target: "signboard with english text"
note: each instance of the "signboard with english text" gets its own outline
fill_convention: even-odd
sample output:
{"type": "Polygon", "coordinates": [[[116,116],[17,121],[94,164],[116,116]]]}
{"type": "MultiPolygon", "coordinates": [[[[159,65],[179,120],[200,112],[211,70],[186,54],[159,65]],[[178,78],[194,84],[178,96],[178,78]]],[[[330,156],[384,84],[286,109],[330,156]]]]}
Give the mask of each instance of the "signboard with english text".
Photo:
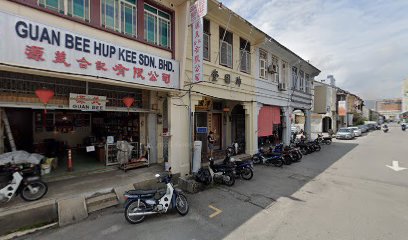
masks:
{"type": "Polygon", "coordinates": [[[50,26],[0,11],[0,63],[37,69],[68,73],[111,79],[124,82],[133,83],[149,86],[169,88],[175,89],[179,88],[179,64],[177,61],[153,55],[134,49],[127,48],[122,46],[82,35],[59,28],[50,26]]]}
{"type": "Polygon", "coordinates": [[[69,102],[69,107],[70,109],[86,111],[104,111],[106,108],[106,96],[98,96],[92,95],[78,94],[70,93],[69,102]]]}

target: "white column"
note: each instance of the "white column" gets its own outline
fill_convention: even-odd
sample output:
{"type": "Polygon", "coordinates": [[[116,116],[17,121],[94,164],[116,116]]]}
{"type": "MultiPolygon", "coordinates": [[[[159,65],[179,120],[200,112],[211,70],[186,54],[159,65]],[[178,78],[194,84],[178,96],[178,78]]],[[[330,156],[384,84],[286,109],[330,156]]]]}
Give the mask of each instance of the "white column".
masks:
{"type": "Polygon", "coordinates": [[[244,103],[243,106],[245,110],[245,143],[246,147],[245,152],[248,154],[254,154],[257,150],[257,142],[258,120],[258,113],[259,111],[256,102],[250,102],[248,103],[244,103]]]}
{"type": "Polygon", "coordinates": [[[284,145],[288,145],[290,144],[291,136],[291,117],[290,119],[293,110],[291,106],[290,108],[289,106],[287,107],[283,107],[284,117],[284,122],[285,120],[283,127],[283,141],[284,145]]]}
{"type": "Polygon", "coordinates": [[[307,139],[311,140],[311,115],[310,110],[304,110],[305,114],[305,131],[307,134],[307,139]]]}

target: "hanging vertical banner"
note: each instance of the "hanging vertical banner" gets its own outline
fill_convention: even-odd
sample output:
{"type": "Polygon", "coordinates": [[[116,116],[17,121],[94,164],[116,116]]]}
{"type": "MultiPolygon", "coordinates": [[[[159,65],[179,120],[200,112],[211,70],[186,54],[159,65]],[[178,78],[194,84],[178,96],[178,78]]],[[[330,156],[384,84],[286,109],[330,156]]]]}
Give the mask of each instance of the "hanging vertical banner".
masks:
{"type": "Polygon", "coordinates": [[[207,13],[207,0],[199,0],[190,6],[190,22],[191,24],[194,23],[199,20],[199,19],[204,17],[207,13]]]}
{"type": "Polygon", "coordinates": [[[346,116],[347,112],[347,108],[346,101],[338,101],[338,116],[346,116]]]}
{"type": "Polygon", "coordinates": [[[207,0],[197,0],[190,8],[190,19],[192,26],[193,31],[192,42],[192,82],[201,82],[203,78],[203,18],[207,13],[207,0]]]}
{"type": "Polygon", "coordinates": [[[194,23],[193,24],[193,52],[192,56],[193,68],[193,82],[198,82],[202,81],[203,77],[203,20],[201,17],[199,20],[194,23]]]}

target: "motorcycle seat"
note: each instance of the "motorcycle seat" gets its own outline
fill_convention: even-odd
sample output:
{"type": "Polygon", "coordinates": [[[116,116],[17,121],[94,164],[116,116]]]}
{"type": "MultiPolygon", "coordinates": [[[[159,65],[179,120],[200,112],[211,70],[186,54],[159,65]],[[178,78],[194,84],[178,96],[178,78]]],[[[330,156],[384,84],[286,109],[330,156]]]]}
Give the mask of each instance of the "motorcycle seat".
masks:
{"type": "Polygon", "coordinates": [[[156,194],[157,190],[130,190],[126,192],[129,194],[132,195],[152,195],[156,194]]]}

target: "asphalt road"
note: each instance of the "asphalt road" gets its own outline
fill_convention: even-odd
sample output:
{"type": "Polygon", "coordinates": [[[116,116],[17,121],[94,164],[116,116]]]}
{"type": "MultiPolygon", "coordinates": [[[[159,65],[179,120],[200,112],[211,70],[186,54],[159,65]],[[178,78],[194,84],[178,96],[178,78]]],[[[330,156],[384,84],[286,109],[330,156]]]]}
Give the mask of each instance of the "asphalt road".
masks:
{"type": "Polygon", "coordinates": [[[331,145],[322,147],[322,151],[305,156],[301,162],[280,168],[261,166],[255,166],[255,177],[250,181],[238,180],[233,187],[217,186],[194,195],[187,195],[191,206],[189,214],[183,218],[174,211],[164,215],[149,216],[141,225],[129,225],[124,218],[122,207],[113,208],[91,215],[87,220],[77,224],[61,228],[53,229],[27,236],[22,239],[145,239],[193,239],[197,240],[214,239],[291,239],[312,240],[343,239],[370,240],[379,239],[406,240],[408,235],[408,169],[396,172],[385,165],[392,165],[392,161],[398,161],[400,167],[408,167],[408,132],[402,132],[400,128],[391,128],[390,132],[374,131],[355,140],[336,141],[331,145]],[[221,213],[211,218],[209,216],[215,212],[209,205],[221,210],[221,213]]]}

